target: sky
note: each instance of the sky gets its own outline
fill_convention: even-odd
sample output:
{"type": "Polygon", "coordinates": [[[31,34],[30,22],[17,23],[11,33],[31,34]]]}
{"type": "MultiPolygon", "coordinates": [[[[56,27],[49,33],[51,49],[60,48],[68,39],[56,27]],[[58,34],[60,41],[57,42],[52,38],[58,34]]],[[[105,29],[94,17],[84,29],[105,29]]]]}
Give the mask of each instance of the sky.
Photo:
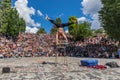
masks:
{"type": "Polygon", "coordinates": [[[98,12],[102,7],[101,1],[99,0],[12,0],[12,7],[14,7],[16,8],[18,12],[20,17],[21,17],[25,20],[26,24],[26,32],[35,33],[39,30],[38,29],[42,27],[45,28],[45,29],[48,34],[53,26],[53,24],[46,20],[45,21],[45,16],[48,15],[51,19],[55,20],[57,18],[61,18],[61,19],[63,23],[67,23],[70,16],[76,16],[78,21],[79,22],[83,21],[87,21],[91,23],[91,27],[92,29],[96,29],[100,28],[100,23],[98,19],[99,19],[98,16],[98,12]]]}

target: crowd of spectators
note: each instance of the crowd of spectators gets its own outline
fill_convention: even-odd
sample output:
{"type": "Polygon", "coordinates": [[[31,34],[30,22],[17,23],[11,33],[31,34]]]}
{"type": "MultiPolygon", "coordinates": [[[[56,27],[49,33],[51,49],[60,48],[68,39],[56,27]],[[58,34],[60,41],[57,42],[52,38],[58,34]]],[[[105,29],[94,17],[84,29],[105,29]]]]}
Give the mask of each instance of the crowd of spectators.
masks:
{"type": "MultiPolygon", "coordinates": [[[[30,57],[47,56],[55,56],[56,53],[55,48],[55,35],[46,34],[42,34],[38,35],[29,33],[25,33],[23,34],[19,34],[15,42],[14,40],[13,42],[12,38],[8,38],[4,36],[0,36],[0,57],[3,58],[20,57],[30,57]]],[[[102,36],[96,36],[98,37],[94,37],[87,39],[86,38],[83,42],[79,41],[76,42],[70,41],[70,43],[66,48],[66,52],[68,56],[80,57],[84,57],[101,58],[118,58],[118,53],[117,53],[119,41],[115,41],[114,39],[108,39],[102,36]]],[[[59,55],[59,56],[63,56],[64,53],[62,51],[58,51],[59,55]]]]}
{"type": "Polygon", "coordinates": [[[118,47],[119,41],[116,41],[112,39],[108,39],[103,37],[92,37],[94,38],[90,38],[86,40],[83,42],[79,42],[79,41],[74,44],[72,45],[74,46],[68,46],[68,50],[67,50],[70,55],[70,56],[83,57],[99,58],[118,58],[119,57],[118,52],[118,47]]]}
{"type": "Polygon", "coordinates": [[[53,50],[54,49],[50,46],[53,45],[54,42],[55,44],[54,39],[54,35],[44,34],[39,35],[28,33],[24,33],[26,34],[21,34],[18,36],[16,41],[14,43],[13,40],[9,38],[9,39],[3,36],[4,37],[0,37],[0,56],[2,56],[6,58],[11,57],[25,57],[38,56],[49,55],[47,54],[51,55],[50,54],[53,50]]]}

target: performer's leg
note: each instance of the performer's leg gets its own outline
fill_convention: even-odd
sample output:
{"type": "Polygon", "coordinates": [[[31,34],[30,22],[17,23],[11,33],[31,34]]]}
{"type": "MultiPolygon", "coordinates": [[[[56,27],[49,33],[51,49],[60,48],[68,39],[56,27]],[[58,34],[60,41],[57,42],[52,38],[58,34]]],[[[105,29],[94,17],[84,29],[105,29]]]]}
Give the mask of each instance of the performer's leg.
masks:
{"type": "Polygon", "coordinates": [[[64,37],[67,42],[68,42],[67,36],[66,36],[64,32],[62,32],[62,36],[64,37]]]}
{"type": "Polygon", "coordinates": [[[51,19],[47,16],[46,15],[46,20],[48,20],[52,23],[57,26],[60,26],[60,24],[59,24],[55,21],[51,19]]]}
{"type": "Polygon", "coordinates": [[[56,44],[58,44],[58,31],[56,34],[56,44]]]}

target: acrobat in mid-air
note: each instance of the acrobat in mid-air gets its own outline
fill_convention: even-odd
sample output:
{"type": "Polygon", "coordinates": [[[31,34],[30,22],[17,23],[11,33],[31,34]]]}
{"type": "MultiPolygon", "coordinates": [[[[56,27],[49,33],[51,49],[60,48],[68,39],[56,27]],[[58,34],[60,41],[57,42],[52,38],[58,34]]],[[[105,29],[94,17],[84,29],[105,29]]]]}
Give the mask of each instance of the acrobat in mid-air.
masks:
{"type": "Polygon", "coordinates": [[[58,23],[55,21],[49,18],[48,15],[47,15],[45,19],[50,21],[52,23],[57,27],[56,40],[56,44],[59,44],[59,37],[62,36],[63,36],[67,43],[68,41],[67,37],[64,30],[65,25],[66,26],[70,26],[69,25],[77,23],[77,20],[73,21],[75,22],[69,23],[70,22],[66,23],[58,23]]]}

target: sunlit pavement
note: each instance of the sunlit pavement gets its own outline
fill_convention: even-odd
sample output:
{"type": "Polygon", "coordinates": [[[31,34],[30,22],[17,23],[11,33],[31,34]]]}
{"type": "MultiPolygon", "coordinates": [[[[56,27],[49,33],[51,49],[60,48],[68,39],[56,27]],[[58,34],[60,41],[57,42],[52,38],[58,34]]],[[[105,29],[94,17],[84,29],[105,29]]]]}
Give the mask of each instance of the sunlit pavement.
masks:
{"type": "MultiPolygon", "coordinates": [[[[63,58],[65,57],[59,57],[57,60],[57,64],[55,64],[56,62],[55,57],[33,57],[29,58],[16,58],[4,59],[0,59],[0,76],[0,80],[120,80],[120,68],[109,68],[104,70],[89,68],[80,66],[80,60],[87,59],[95,59],[93,58],[81,58],[69,57],[63,58]],[[2,68],[4,67],[10,67],[10,72],[8,73],[2,73],[2,68]]],[[[98,59],[99,63],[103,65],[108,62],[114,61],[118,63],[120,66],[120,60],[118,59],[98,59]]]]}

